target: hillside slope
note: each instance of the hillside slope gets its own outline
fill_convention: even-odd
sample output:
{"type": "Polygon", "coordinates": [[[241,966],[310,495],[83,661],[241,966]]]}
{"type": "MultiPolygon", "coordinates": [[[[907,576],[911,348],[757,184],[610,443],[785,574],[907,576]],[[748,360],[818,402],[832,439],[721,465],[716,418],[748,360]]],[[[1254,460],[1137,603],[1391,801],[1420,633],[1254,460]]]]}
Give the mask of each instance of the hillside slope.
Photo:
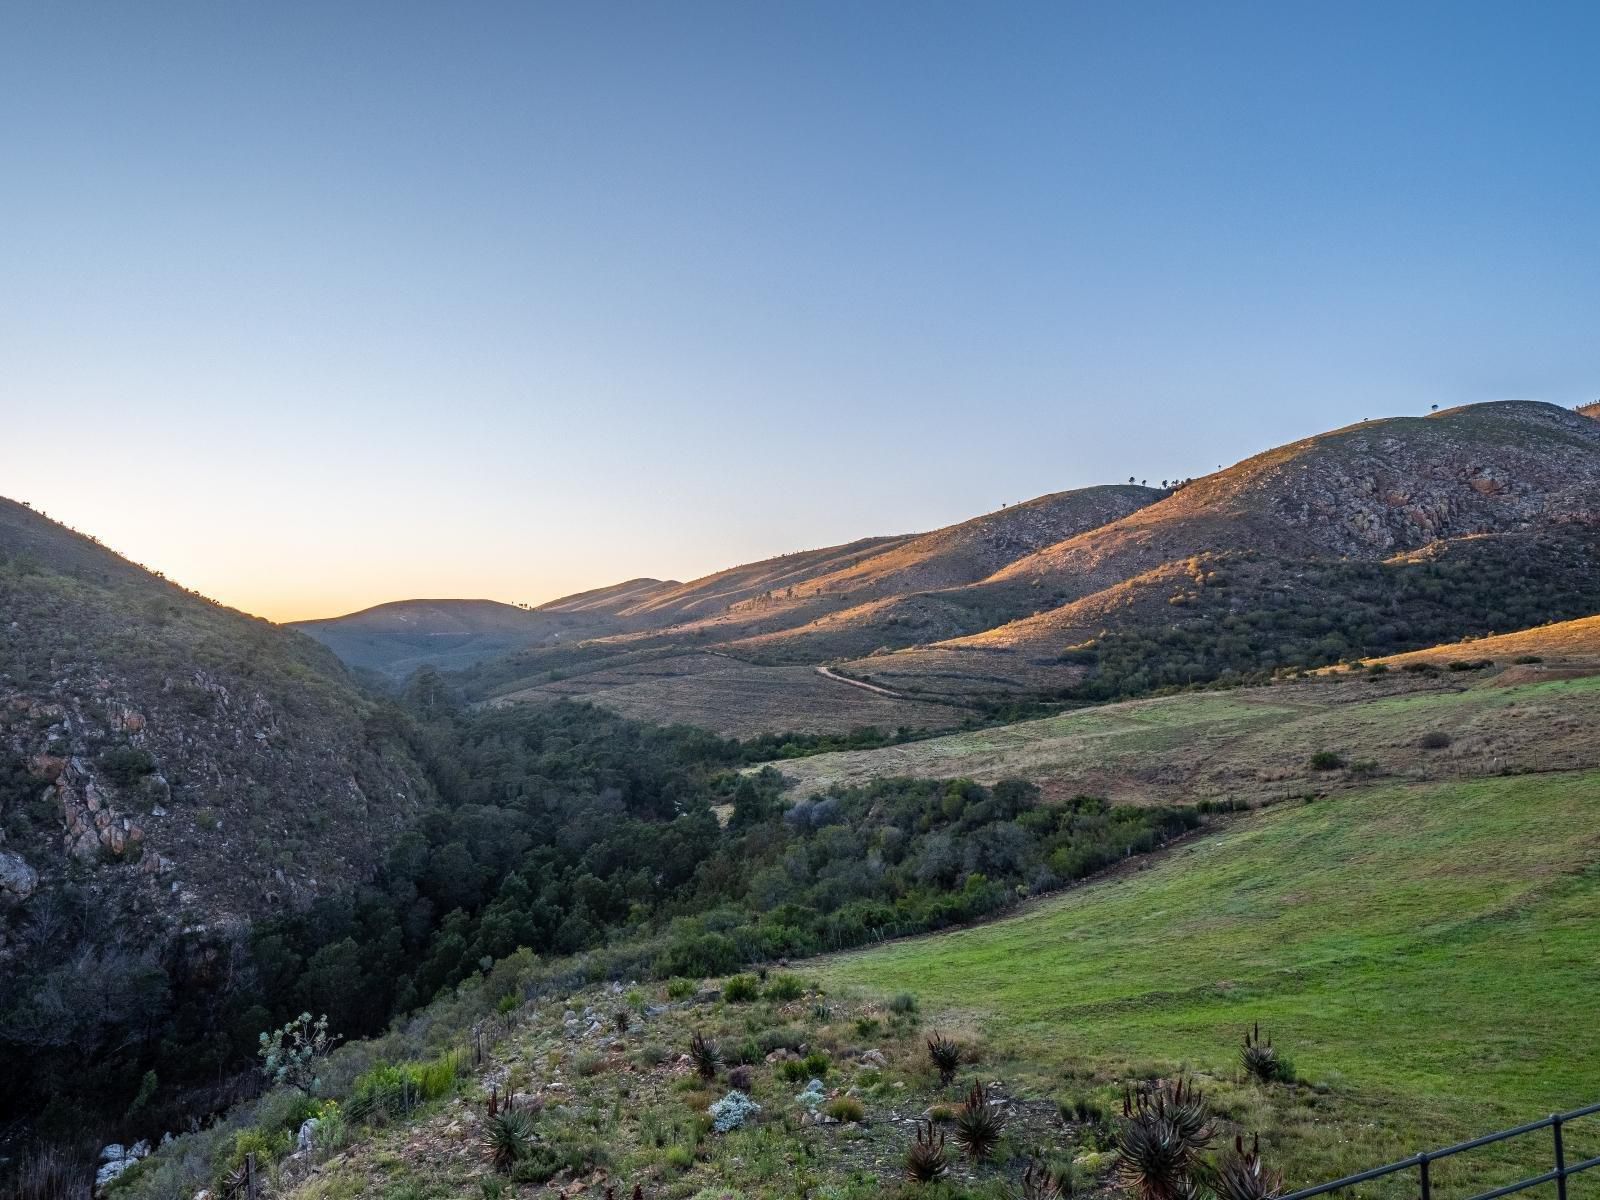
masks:
{"type": "MultiPolygon", "coordinates": [[[[829,991],[915,992],[931,1024],[985,1031],[987,1056],[1029,1064],[1045,1082],[1086,1075],[1107,1082],[1178,1066],[1208,1074],[1224,1095],[1237,1075],[1239,1034],[1257,1021],[1317,1095],[1308,1110],[1296,1102],[1308,1089],[1246,1087],[1229,1106],[1290,1169],[1291,1186],[1300,1186],[1592,1101],[1597,1043],[1584,1035],[1599,979],[1600,926],[1589,918],[1600,898],[1594,831],[1600,812],[1600,775],[1589,772],[1404,787],[1381,787],[1306,804],[1282,805],[1190,842],[1140,869],[1048,899],[1023,914],[971,929],[905,941],[835,958],[820,971],[829,991]]],[[[1513,1166],[1547,1169],[1547,1143],[1530,1141],[1451,1162],[1451,1192],[1477,1192],[1510,1179],[1513,1166]]]]}
{"type": "Polygon", "coordinates": [[[250,919],[329,894],[370,876],[393,838],[431,795],[422,772],[382,712],[356,690],[335,657],[305,637],[190,594],[22,506],[0,499],[0,1046],[73,1046],[87,1054],[134,1016],[116,1003],[57,1012],[61,991],[91,963],[104,976],[96,986],[114,990],[127,971],[162,962],[176,933],[224,937],[250,919]]]}

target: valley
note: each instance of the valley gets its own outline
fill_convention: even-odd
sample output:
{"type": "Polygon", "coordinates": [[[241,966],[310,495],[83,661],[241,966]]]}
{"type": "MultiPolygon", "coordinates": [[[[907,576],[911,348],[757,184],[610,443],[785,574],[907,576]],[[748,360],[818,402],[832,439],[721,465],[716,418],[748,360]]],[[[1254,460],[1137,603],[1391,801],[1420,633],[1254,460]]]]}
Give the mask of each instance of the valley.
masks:
{"type": "MultiPolygon", "coordinates": [[[[1513,402],[1365,423],[1269,451],[1204,479],[1062,491],[923,535],[873,536],[679,582],[639,578],[534,608],[474,600],[402,600],[338,618],[276,626],[194,595],[20,504],[0,503],[0,1064],[14,1082],[0,1111],[33,1147],[20,1170],[72,1194],[100,1143],[168,1142],[108,1164],[103,1200],[242,1196],[241,1169],[287,1199],[605,1194],[620,1184],[674,1199],[774,1193],[798,1170],[808,1195],[853,1198],[900,1190],[918,1137],[960,1130],[962,1090],[984,1080],[1013,1124],[996,1160],[947,1163],[951,1195],[1008,1197],[1031,1166],[1085,1194],[1119,1190],[1120,1095],[1189,1075],[1207,1090],[1218,1138],[1259,1133],[1288,1180],[1306,1183],[1589,1099],[1583,1019],[1595,987],[1593,798],[1600,793],[1600,421],[1553,406],[1513,402]],[[334,1033],[317,1087],[297,1095],[254,1066],[260,1050],[279,1063],[315,1013],[334,1033]],[[1293,1064],[1254,1082],[1240,1070],[1239,1037],[1258,1020],[1293,1064]],[[956,1038],[960,1080],[930,1074],[929,1039],[956,1038]],[[530,1125],[507,1130],[501,1101],[521,1093],[530,1125]],[[719,1113],[752,1104],[761,1118],[719,1131],[719,1113]]],[[[1510,1144],[1440,1176],[1463,1195],[1537,1163],[1510,1144]]]]}

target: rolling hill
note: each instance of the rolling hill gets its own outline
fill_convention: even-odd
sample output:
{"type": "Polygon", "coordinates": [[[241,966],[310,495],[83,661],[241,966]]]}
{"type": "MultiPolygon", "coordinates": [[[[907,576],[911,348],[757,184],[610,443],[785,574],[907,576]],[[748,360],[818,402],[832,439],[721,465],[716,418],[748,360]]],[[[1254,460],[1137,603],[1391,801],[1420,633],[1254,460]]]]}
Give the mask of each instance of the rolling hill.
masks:
{"type": "Polygon", "coordinates": [[[959,726],[983,707],[1037,699],[1102,700],[1217,679],[1264,677],[1280,667],[1319,666],[1588,615],[1600,590],[1600,423],[1584,413],[1535,402],[1501,402],[1361,423],[1269,450],[1204,478],[1161,489],[1122,484],[1057,493],[926,534],[875,538],[746,564],[686,583],[637,580],[523,611],[481,602],[410,602],[300,626],[355,664],[400,678],[418,666],[465,667],[457,679],[468,698],[532,704],[560,696],[590,698],[642,719],[685,721],[725,733],[959,726]]]}

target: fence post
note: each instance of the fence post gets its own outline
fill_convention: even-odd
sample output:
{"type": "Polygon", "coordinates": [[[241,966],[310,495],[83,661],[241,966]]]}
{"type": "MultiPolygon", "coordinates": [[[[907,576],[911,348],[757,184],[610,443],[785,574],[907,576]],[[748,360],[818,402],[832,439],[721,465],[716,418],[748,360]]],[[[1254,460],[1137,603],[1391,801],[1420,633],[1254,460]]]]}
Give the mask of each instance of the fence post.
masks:
{"type": "Polygon", "coordinates": [[[1557,1200],[1567,1200],[1567,1181],[1562,1128],[1562,1117],[1558,1114],[1552,1114],[1552,1122],[1557,1192],[1557,1200]]]}
{"type": "Polygon", "coordinates": [[[1428,1152],[1422,1152],[1417,1155],[1420,1171],[1421,1200],[1431,1200],[1431,1188],[1430,1165],[1431,1157],[1428,1152]]]}

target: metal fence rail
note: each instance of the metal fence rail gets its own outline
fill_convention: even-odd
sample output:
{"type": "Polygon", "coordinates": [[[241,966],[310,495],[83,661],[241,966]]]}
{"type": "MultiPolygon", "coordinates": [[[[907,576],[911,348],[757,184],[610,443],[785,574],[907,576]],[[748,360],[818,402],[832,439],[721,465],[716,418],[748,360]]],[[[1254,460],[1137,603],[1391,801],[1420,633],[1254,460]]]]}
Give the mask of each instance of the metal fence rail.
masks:
{"type": "Polygon", "coordinates": [[[1557,1200],[1567,1200],[1567,1179],[1574,1175],[1600,1166],[1600,1155],[1569,1165],[1566,1160],[1562,1128],[1570,1121],[1600,1112],[1599,1103],[1512,1128],[1492,1133],[1439,1150],[1418,1153],[1412,1157],[1288,1194],[1280,1200],[1306,1200],[1361,1183],[1414,1168],[1420,1172],[1420,1200],[1432,1200],[1431,1164],[1445,1158],[1487,1145],[1548,1129],[1553,1131],[1553,1170],[1479,1194],[1469,1200],[1497,1200],[1501,1197],[1553,1182],[1557,1185],[1557,1200]]]}

